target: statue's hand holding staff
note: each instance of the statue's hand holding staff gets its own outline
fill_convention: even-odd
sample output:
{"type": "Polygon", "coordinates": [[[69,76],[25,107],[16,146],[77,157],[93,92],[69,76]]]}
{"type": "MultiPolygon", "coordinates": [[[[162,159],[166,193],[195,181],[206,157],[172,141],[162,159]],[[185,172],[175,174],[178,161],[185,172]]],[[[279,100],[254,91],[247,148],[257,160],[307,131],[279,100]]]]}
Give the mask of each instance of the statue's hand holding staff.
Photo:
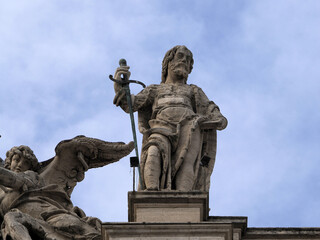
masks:
{"type": "Polygon", "coordinates": [[[123,81],[123,80],[127,80],[129,79],[131,74],[129,70],[131,68],[128,66],[121,66],[117,68],[114,75],[114,79],[117,81],[114,81],[114,89],[116,94],[114,98],[113,103],[117,106],[119,106],[122,99],[125,98],[126,94],[122,84],[119,83],[123,81]]]}

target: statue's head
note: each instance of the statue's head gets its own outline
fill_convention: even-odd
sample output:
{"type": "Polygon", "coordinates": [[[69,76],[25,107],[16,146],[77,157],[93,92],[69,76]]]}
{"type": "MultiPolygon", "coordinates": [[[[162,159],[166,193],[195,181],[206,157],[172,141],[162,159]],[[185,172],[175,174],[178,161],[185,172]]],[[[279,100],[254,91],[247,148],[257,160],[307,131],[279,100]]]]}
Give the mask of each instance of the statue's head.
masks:
{"type": "Polygon", "coordinates": [[[39,165],[38,160],[31,149],[27,146],[22,145],[20,146],[11,148],[8,152],[7,150],[6,157],[4,167],[11,170],[15,172],[23,172],[29,170],[37,171],[39,169],[39,165]]]}
{"type": "Polygon", "coordinates": [[[171,49],[166,53],[162,62],[162,72],[161,83],[165,83],[168,75],[168,72],[169,68],[175,72],[177,74],[182,74],[184,78],[186,83],[188,76],[188,74],[190,74],[193,68],[193,65],[194,61],[192,52],[185,46],[181,45],[177,45],[171,49]]]}

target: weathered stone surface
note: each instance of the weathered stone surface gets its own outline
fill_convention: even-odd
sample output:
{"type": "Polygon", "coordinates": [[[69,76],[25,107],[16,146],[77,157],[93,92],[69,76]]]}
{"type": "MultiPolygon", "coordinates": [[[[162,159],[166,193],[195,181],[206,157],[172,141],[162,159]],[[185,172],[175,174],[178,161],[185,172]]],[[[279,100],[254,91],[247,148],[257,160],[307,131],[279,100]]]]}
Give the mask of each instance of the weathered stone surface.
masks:
{"type": "MultiPolygon", "coordinates": [[[[143,136],[141,159],[140,167],[141,169],[141,179],[140,190],[173,190],[188,191],[197,190],[208,191],[210,184],[210,177],[214,166],[216,151],[216,130],[221,130],[225,128],[227,124],[227,120],[220,112],[219,108],[214,102],[210,101],[201,89],[194,85],[189,85],[186,83],[189,75],[193,67],[193,54],[184,46],[176,46],[167,52],[162,63],[162,82],[158,85],[150,85],[136,95],[132,95],[132,105],[133,111],[138,111],[139,119],[139,129],[143,136]],[[202,159],[208,160],[208,168],[199,167],[202,159]]],[[[115,83],[115,89],[116,95],[114,99],[114,104],[121,107],[127,113],[129,109],[124,90],[120,84],[115,83]]],[[[130,77],[129,66],[120,66],[116,71],[114,76],[116,80],[121,81],[121,76],[130,77]]]]}
{"type": "Polygon", "coordinates": [[[166,191],[145,191],[141,192],[129,192],[128,195],[129,219],[130,222],[164,222],[168,223],[187,222],[201,222],[207,219],[209,210],[208,207],[208,194],[203,192],[188,192],[166,191]]]}
{"type": "Polygon", "coordinates": [[[164,240],[171,239],[178,240],[182,239],[197,240],[204,240],[215,239],[224,240],[228,239],[237,240],[273,240],[277,239],[286,240],[296,239],[313,240],[320,240],[320,228],[247,228],[247,217],[222,217],[217,216],[213,217],[209,217],[207,221],[198,223],[102,223],[102,236],[104,240],[125,240],[129,239],[140,240],[164,240]]]}
{"type": "Polygon", "coordinates": [[[3,220],[1,227],[3,239],[25,240],[38,239],[52,240],[79,239],[87,240],[92,239],[101,239],[101,222],[98,218],[87,217],[83,211],[79,207],[73,206],[70,197],[76,184],[84,179],[84,173],[91,168],[104,166],[118,160],[131,152],[133,148],[133,143],[128,144],[120,143],[112,143],[92,138],[88,138],[84,136],[79,136],[72,139],[63,141],[58,144],[55,150],[56,156],[49,160],[40,164],[40,168],[37,160],[30,148],[13,148],[7,154],[5,165],[6,168],[0,167],[0,184],[2,187],[2,191],[0,200],[1,220],[3,220]]]}
{"type": "Polygon", "coordinates": [[[205,240],[214,239],[225,240],[229,239],[240,240],[247,229],[247,217],[209,217],[207,221],[195,223],[122,223],[102,223],[102,236],[104,240],[123,240],[127,239],[142,240],[148,239],[149,240],[164,240],[171,239],[178,240],[182,239],[197,240],[205,240]]]}
{"type": "Polygon", "coordinates": [[[319,240],[320,238],[320,228],[248,228],[245,232],[242,238],[243,240],[247,239],[254,240],[260,240],[279,239],[283,240],[302,239],[307,240],[311,239],[315,240],[315,239],[319,240]]]}
{"type": "Polygon", "coordinates": [[[195,206],[196,205],[189,206],[189,204],[184,205],[180,204],[144,204],[143,206],[139,206],[137,203],[136,208],[136,222],[185,222],[183,223],[191,222],[201,222],[201,205],[195,206]]]}
{"type": "Polygon", "coordinates": [[[102,236],[104,240],[169,240],[167,239],[178,240],[232,240],[233,232],[232,224],[219,224],[207,222],[200,223],[133,223],[102,223],[102,236]]]}

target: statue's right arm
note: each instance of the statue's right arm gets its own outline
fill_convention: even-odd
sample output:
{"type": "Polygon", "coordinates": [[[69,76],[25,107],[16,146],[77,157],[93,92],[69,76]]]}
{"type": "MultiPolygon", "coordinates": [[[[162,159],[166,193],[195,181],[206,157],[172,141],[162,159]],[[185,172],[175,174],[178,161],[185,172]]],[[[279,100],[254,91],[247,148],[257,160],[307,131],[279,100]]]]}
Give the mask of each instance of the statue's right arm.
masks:
{"type": "MultiPolygon", "coordinates": [[[[149,86],[144,89],[139,93],[137,95],[131,94],[131,98],[132,108],[134,112],[148,107],[152,105],[154,96],[153,91],[155,87],[153,85],[149,86]]],[[[115,81],[114,85],[115,95],[113,102],[116,106],[120,106],[125,112],[129,113],[129,109],[127,101],[127,99],[125,91],[121,85],[115,81]]],[[[121,81],[121,75],[123,74],[127,74],[128,78],[130,77],[130,72],[128,71],[129,67],[127,66],[124,66],[117,68],[114,77],[116,80],[121,81]]]]}
{"type": "Polygon", "coordinates": [[[28,178],[23,177],[23,175],[22,174],[18,174],[12,171],[2,167],[0,167],[0,184],[6,187],[8,187],[14,189],[18,189],[23,188],[23,190],[25,190],[29,188],[27,187],[34,185],[28,178]]]}

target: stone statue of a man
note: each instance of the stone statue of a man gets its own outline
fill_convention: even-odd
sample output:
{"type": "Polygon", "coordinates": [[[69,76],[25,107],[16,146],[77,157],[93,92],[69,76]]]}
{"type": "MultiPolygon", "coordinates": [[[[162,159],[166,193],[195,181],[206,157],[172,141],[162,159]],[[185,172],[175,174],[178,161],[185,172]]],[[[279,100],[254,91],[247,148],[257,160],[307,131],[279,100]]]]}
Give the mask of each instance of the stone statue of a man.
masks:
{"type": "MultiPolygon", "coordinates": [[[[210,183],[210,178],[215,160],[216,146],[216,130],[223,130],[227,125],[227,120],[220,112],[219,108],[214,102],[210,101],[201,89],[194,85],[187,85],[188,76],[192,70],[194,61],[191,51],[184,46],[175,46],[165,54],[162,64],[162,82],[158,85],[151,85],[142,90],[138,95],[132,95],[133,111],[138,111],[139,119],[139,130],[143,135],[143,139],[140,168],[141,172],[142,183],[139,190],[173,190],[188,191],[197,190],[208,191],[210,183]],[[204,156],[208,159],[210,159],[208,169],[204,170],[200,165],[201,160],[204,156]]],[[[121,107],[124,111],[128,112],[128,107],[125,95],[123,90],[119,84],[115,82],[115,89],[116,95],[113,103],[121,107]]],[[[121,66],[116,70],[115,79],[120,80],[122,75],[130,76],[129,67],[125,66],[121,66]]]]}

